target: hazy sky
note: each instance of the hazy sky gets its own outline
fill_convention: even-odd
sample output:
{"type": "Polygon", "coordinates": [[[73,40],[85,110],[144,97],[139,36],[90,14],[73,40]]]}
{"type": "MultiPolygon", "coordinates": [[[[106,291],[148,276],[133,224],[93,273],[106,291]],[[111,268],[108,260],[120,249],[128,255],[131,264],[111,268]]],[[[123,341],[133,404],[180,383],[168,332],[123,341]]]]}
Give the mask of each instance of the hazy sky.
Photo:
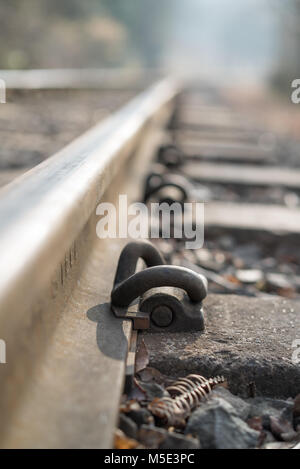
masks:
{"type": "Polygon", "coordinates": [[[223,74],[229,78],[245,74],[260,76],[268,73],[273,63],[276,52],[276,24],[274,10],[276,0],[183,0],[177,6],[177,16],[171,39],[173,53],[171,63],[175,65],[179,56],[182,71],[190,67],[208,74],[219,70],[219,74],[223,74]]]}

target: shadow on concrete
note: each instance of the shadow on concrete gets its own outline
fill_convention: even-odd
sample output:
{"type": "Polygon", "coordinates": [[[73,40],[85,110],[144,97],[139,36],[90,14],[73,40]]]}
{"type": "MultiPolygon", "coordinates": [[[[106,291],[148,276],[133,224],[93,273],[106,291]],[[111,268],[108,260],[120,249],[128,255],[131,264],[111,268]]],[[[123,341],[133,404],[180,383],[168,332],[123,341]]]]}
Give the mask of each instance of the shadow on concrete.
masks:
{"type": "Polygon", "coordinates": [[[123,361],[127,354],[128,348],[128,341],[126,335],[126,327],[128,327],[127,322],[122,319],[116,318],[110,308],[110,303],[104,303],[90,308],[87,312],[88,319],[97,323],[96,339],[99,349],[103,354],[116,360],[121,360],[123,361]]]}

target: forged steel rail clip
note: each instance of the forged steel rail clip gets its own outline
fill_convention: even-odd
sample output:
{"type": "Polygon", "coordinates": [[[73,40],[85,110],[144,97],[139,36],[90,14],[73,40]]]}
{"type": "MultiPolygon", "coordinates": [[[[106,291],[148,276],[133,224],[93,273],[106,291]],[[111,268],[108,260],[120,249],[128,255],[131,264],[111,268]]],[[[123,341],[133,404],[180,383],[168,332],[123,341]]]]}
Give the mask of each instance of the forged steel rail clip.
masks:
{"type": "Polygon", "coordinates": [[[202,306],[202,300],[207,296],[207,281],[204,277],[187,268],[169,265],[165,265],[164,260],[159,252],[151,243],[144,241],[127,243],[120,256],[111,297],[111,308],[116,317],[133,319],[134,329],[147,329],[160,332],[164,330],[175,332],[196,330],[200,331],[204,329],[204,320],[202,306]],[[136,272],[137,263],[139,258],[143,259],[146,264],[146,269],[136,272]]]}
{"type": "Polygon", "coordinates": [[[163,174],[156,172],[151,172],[147,177],[145,181],[144,203],[147,203],[152,196],[158,196],[160,192],[165,189],[171,189],[176,190],[177,194],[176,198],[168,196],[158,201],[161,203],[165,202],[171,205],[172,203],[177,202],[183,205],[188,199],[191,186],[188,181],[184,176],[176,174],[163,174]]]}
{"type": "Polygon", "coordinates": [[[161,164],[168,168],[176,169],[183,165],[184,161],[184,155],[182,151],[174,144],[168,144],[160,146],[160,147],[157,154],[157,161],[161,164]]]}

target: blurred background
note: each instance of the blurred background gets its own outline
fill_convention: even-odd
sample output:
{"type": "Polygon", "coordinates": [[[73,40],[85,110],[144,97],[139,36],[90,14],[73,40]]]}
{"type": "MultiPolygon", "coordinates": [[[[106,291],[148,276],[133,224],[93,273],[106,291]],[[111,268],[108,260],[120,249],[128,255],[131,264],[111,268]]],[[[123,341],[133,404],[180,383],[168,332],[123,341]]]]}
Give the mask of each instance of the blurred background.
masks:
{"type": "MultiPolygon", "coordinates": [[[[7,105],[0,105],[0,188],[54,154],[91,127],[105,119],[130,100],[158,76],[171,74],[188,81],[179,101],[178,126],[169,137],[185,154],[207,156],[207,162],[229,161],[237,164],[241,152],[247,164],[275,164],[280,167],[300,168],[300,107],[291,102],[292,82],[300,76],[300,0],[0,0],[0,77],[7,85],[7,105]],[[41,72],[17,73],[13,70],[47,69],[41,72]]],[[[207,251],[199,265],[225,275],[225,279],[239,285],[234,269],[254,269],[284,275],[261,286],[286,296],[300,295],[300,263],[296,253],[299,242],[260,240],[247,232],[245,253],[239,251],[241,239],[226,240],[225,234],[210,235],[212,254],[207,251]]],[[[300,189],[293,185],[283,188],[293,171],[283,177],[284,183],[274,186],[270,175],[265,188],[249,184],[212,184],[209,177],[195,189],[198,200],[277,204],[292,208],[300,206],[300,189]]],[[[240,164],[241,180],[244,172],[240,164]]],[[[227,175],[233,170],[224,170],[227,175]]]]}
{"type": "Polygon", "coordinates": [[[300,39],[300,0],[151,0],[0,0],[0,69],[115,67],[146,67],[167,69],[182,75],[197,74],[203,77],[224,82],[245,80],[251,81],[266,80],[280,90],[290,89],[290,82],[300,74],[300,56],[297,49],[300,39]]]}

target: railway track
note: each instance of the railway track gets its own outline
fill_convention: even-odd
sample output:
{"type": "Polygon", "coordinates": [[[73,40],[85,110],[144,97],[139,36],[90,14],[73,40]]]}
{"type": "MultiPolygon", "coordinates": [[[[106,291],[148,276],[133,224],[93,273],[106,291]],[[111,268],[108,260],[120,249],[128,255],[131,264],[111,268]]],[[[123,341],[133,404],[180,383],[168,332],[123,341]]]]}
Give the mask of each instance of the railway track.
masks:
{"type": "Polygon", "coordinates": [[[145,77],[133,72],[119,71],[109,72],[105,70],[42,70],[36,71],[0,71],[1,79],[6,83],[6,101],[8,105],[0,107],[0,136],[1,140],[0,161],[0,187],[5,185],[26,171],[40,163],[115,111],[135,96],[140,91],[147,86],[145,77]]]}
{"type": "MultiPolygon", "coordinates": [[[[232,391],[245,396],[252,381],[261,396],[293,398],[300,392],[300,367],[291,360],[291,341],[299,338],[300,290],[299,254],[298,173],[292,154],[290,166],[283,157],[282,149],[286,143],[232,108],[213,91],[183,94],[178,101],[180,89],[169,79],[157,83],[129,101],[126,105],[63,149],[2,189],[0,200],[0,338],[6,342],[7,365],[0,365],[1,386],[0,409],[1,419],[0,446],[4,448],[109,448],[113,447],[120,402],[126,375],[133,380],[136,343],[143,338],[149,350],[152,365],[173,378],[191,373],[203,374],[208,377],[225,374],[232,391]],[[132,311],[117,301],[121,282],[117,281],[111,298],[119,255],[129,239],[106,239],[96,236],[98,202],[113,203],[117,208],[119,194],[127,194],[129,203],[142,200],[142,194],[147,195],[147,201],[177,201],[205,202],[205,243],[202,249],[185,250],[183,241],[172,239],[153,239],[153,249],[158,248],[172,267],[161,266],[156,254],[135,246],[156,271],[154,284],[152,274],[142,273],[142,287],[135,287],[133,282],[122,290],[131,298],[133,290],[137,297],[149,288],[167,286],[182,287],[183,282],[175,266],[179,266],[186,275],[185,288],[192,300],[184,298],[182,311],[192,311],[189,318],[177,314],[171,323],[162,324],[170,311],[159,309],[158,320],[136,309],[132,311]],[[203,318],[194,313],[194,303],[201,304],[206,293],[199,294],[203,274],[208,280],[209,297],[205,302],[206,333],[195,332],[203,329],[203,318]],[[134,326],[145,327],[145,320],[157,333],[135,332],[134,326]],[[160,179],[151,187],[151,175],[160,179]],[[150,185],[145,193],[145,180],[150,185]]],[[[130,264],[124,271],[133,274],[130,264]]]]}
{"type": "Polygon", "coordinates": [[[111,447],[124,375],[124,365],[131,334],[131,323],[115,320],[109,310],[99,319],[96,312],[86,313],[93,307],[108,300],[116,263],[122,240],[98,240],[95,229],[96,207],[101,199],[114,201],[121,190],[131,198],[137,197],[138,186],[136,182],[156,141],[159,130],[167,121],[173,109],[177,89],[167,81],[155,85],[130,102],[119,111],[55,155],[4,188],[1,195],[1,251],[0,322],[1,338],[6,344],[7,365],[1,366],[1,447],[111,447]],[[96,330],[105,332],[99,349],[96,330]]]}

